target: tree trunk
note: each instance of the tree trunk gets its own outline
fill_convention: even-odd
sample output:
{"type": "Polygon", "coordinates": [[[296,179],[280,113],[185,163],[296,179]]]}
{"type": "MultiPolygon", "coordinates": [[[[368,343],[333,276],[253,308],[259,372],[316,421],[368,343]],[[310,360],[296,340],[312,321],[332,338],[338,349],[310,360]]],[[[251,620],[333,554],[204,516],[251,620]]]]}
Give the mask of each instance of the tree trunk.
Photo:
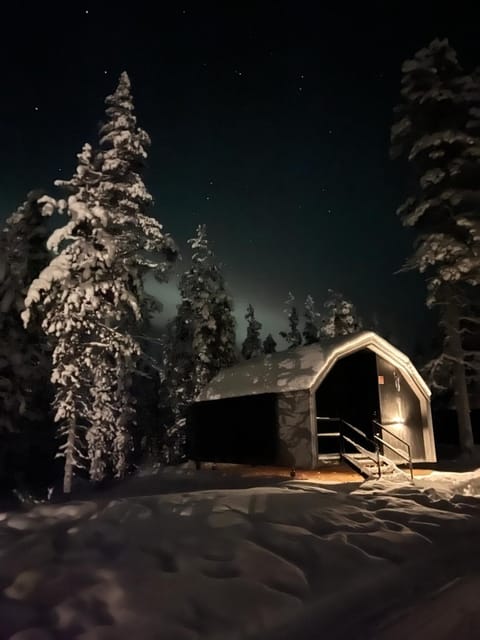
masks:
{"type": "Polygon", "coordinates": [[[64,494],[71,494],[73,474],[74,464],[74,451],[76,426],[75,421],[72,421],[70,425],[66,448],[65,451],[65,460],[64,473],[63,490],[64,494]]]}
{"type": "Polygon", "coordinates": [[[464,360],[464,353],[461,340],[459,314],[457,305],[454,301],[447,303],[446,318],[446,329],[448,340],[449,355],[453,358],[453,385],[459,435],[460,446],[462,453],[469,456],[473,454],[474,450],[474,441],[471,421],[469,401],[464,360]]]}

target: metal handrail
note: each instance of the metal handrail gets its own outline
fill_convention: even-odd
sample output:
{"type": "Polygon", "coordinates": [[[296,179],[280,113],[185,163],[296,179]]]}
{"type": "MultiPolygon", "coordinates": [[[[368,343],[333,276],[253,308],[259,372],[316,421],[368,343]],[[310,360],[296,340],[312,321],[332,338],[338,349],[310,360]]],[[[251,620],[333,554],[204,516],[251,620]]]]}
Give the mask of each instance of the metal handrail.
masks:
{"type": "MultiPolygon", "coordinates": [[[[409,464],[410,476],[413,482],[413,468],[411,452],[411,448],[409,443],[377,421],[372,419],[372,423],[379,427],[384,431],[403,444],[407,448],[407,453],[395,447],[387,442],[377,434],[374,434],[373,439],[368,436],[361,430],[345,420],[341,418],[336,418],[322,417],[316,416],[317,421],[323,420],[339,422],[341,426],[349,428],[359,436],[366,442],[373,446],[374,451],[368,451],[372,456],[372,461],[376,462],[378,470],[378,477],[381,478],[381,459],[380,444],[386,447],[395,453],[409,464]]],[[[317,434],[318,437],[340,437],[341,449],[341,456],[344,452],[344,446],[345,442],[351,445],[355,448],[365,449],[346,435],[341,427],[340,432],[320,434],[317,434]]]]}
{"type": "Polygon", "coordinates": [[[374,439],[394,452],[409,463],[409,467],[411,480],[413,481],[413,465],[412,461],[411,448],[410,444],[399,436],[377,421],[373,420],[372,422],[379,427],[384,431],[390,435],[395,438],[405,446],[407,450],[407,453],[404,452],[384,441],[381,437],[376,434],[374,435],[374,439]]]}
{"type": "Polygon", "coordinates": [[[357,451],[360,449],[368,454],[369,454],[369,458],[373,461],[374,461],[373,455],[374,456],[376,452],[372,452],[367,450],[356,442],[347,436],[342,434],[342,438],[348,443],[355,447],[357,451]]]}
{"type": "Polygon", "coordinates": [[[410,458],[410,456],[406,454],[406,453],[391,445],[376,434],[375,433],[374,438],[375,440],[388,448],[395,453],[408,462],[410,458]]]}
{"type": "MultiPolygon", "coordinates": [[[[373,446],[374,452],[367,452],[371,454],[376,457],[371,459],[374,463],[376,461],[378,473],[378,477],[381,478],[381,467],[380,452],[378,444],[375,440],[370,439],[366,434],[356,427],[343,419],[339,419],[340,423],[345,426],[349,428],[357,434],[362,437],[364,441],[368,442],[369,444],[373,446]]],[[[346,442],[352,445],[356,449],[365,449],[356,443],[343,433],[341,431],[340,439],[342,446],[342,455],[344,452],[343,443],[346,442]]]]}
{"type": "MultiPolygon", "coordinates": [[[[317,431],[317,438],[330,437],[340,437],[341,435],[340,431],[333,431],[335,432],[318,433],[317,431]]],[[[339,419],[327,417],[316,416],[317,423],[319,421],[337,422],[340,420],[339,419]]]]}
{"type": "Polygon", "coordinates": [[[387,433],[395,438],[403,444],[410,450],[410,446],[408,442],[403,439],[394,432],[390,430],[384,425],[376,420],[372,420],[373,424],[377,425],[378,426],[383,430],[387,432],[387,433]]]}
{"type": "Polygon", "coordinates": [[[340,419],[340,422],[345,425],[351,429],[367,441],[367,442],[372,443],[372,440],[363,432],[359,429],[353,425],[342,419],[340,419]]]}

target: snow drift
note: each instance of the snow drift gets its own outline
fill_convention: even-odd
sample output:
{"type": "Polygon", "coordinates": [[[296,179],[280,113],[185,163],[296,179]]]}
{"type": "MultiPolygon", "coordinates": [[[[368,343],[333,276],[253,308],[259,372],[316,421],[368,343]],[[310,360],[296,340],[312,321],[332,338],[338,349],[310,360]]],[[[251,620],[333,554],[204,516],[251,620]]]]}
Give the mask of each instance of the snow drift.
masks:
{"type": "Polygon", "coordinates": [[[372,623],[372,605],[376,606],[377,622],[404,601],[455,577],[472,563],[480,531],[480,501],[462,489],[459,496],[451,487],[480,488],[480,473],[441,477],[437,474],[421,480],[426,488],[384,483],[367,483],[350,493],[303,482],[287,482],[280,485],[237,489],[214,489],[56,505],[39,505],[25,513],[0,513],[0,637],[15,640],[59,638],[98,640],[129,638],[181,640],[247,638],[318,637],[319,626],[329,629],[329,637],[341,637],[356,628],[356,638],[376,636],[370,631],[363,637],[361,630],[372,623]],[[430,485],[444,486],[435,493],[430,485]]]}

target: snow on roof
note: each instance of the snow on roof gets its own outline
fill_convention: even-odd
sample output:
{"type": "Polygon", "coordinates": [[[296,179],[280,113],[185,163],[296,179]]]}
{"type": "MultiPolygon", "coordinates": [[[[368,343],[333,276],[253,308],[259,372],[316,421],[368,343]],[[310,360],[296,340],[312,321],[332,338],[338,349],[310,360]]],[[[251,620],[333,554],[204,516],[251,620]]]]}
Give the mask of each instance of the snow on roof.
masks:
{"type": "Polygon", "coordinates": [[[370,349],[396,366],[411,384],[417,386],[426,399],[430,397],[430,390],[407,356],[374,332],[363,331],[358,333],[284,351],[243,362],[220,372],[199,394],[197,401],[213,400],[250,395],[316,389],[336,361],[340,358],[363,349],[370,349]]]}

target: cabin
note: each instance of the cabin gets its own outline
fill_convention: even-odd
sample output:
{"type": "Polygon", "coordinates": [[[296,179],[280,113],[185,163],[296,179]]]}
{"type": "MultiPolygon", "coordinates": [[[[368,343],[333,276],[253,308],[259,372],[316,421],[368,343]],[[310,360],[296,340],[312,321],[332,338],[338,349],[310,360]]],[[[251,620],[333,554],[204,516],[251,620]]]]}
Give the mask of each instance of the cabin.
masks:
{"type": "Polygon", "coordinates": [[[252,464],[271,464],[301,469],[315,469],[327,459],[337,457],[354,442],[370,450],[375,442],[380,443],[381,453],[386,457],[401,463],[407,448],[413,462],[436,462],[429,388],[407,356],[373,331],[362,332],[284,351],[240,363],[219,373],[203,390],[192,407],[188,420],[188,443],[189,457],[195,460],[252,464]]]}

